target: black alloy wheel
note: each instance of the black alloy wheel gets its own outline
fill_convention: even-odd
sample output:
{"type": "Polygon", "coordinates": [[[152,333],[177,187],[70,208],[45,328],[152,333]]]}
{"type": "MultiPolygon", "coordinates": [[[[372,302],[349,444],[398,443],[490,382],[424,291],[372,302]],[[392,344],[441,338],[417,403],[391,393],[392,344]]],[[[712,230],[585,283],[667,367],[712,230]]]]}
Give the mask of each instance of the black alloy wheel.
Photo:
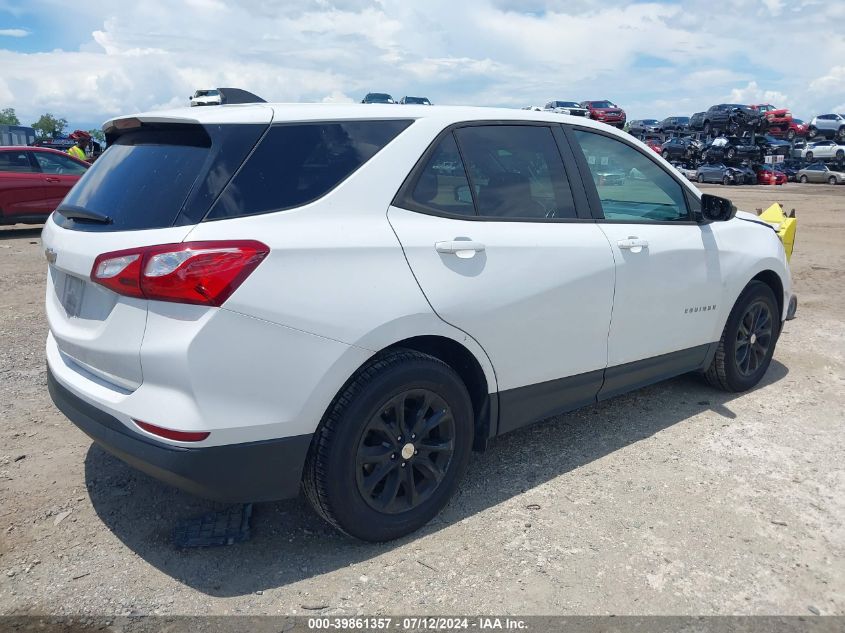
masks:
{"type": "Polygon", "coordinates": [[[318,514],[342,532],[365,541],[381,542],[401,537],[422,527],[446,505],[455,491],[468,463],[473,441],[474,421],[472,401],[463,381],[453,368],[435,357],[411,349],[392,349],[375,356],[351,378],[336,396],[315,433],[303,473],[303,487],[307,498],[318,514]]]}
{"type": "Polygon", "coordinates": [[[357,449],[356,481],[359,493],[369,506],[381,513],[394,514],[414,509],[429,499],[445,475],[453,456],[455,443],[455,422],[450,407],[438,394],[426,389],[416,389],[403,392],[394,397],[367,422],[357,449]]]}
{"type": "Polygon", "coordinates": [[[758,280],[752,280],[740,294],[729,315],[710,365],[703,374],[711,386],[730,392],[740,392],[750,389],[759,383],[769,367],[780,332],[779,308],[774,292],[770,286],[758,280]]]}
{"type": "Polygon", "coordinates": [[[806,152],[805,157],[805,158],[808,163],[811,161],[812,161],[813,156],[813,152],[806,152]]]}
{"type": "Polygon", "coordinates": [[[734,345],[735,363],[740,374],[745,377],[753,376],[759,369],[769,355],[770,348],[774,339],[774,320],[769,304],[761,299],[754,302],[748,307],[740,320],[734,345]]]}
{"type": "Polygon", "coordinates": [[[835,157],[838,161],[842,161],[845,157],[845,150],[836,150],[835,157]]]}

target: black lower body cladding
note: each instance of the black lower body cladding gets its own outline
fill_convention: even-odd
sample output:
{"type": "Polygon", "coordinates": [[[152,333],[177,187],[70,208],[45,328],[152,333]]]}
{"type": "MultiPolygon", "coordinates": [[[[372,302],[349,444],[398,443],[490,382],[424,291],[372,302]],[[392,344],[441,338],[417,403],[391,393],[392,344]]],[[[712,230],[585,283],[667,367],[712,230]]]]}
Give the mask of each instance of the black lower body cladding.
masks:
{"type": "Polygon", "coordinates": [[[48,388],[54,403],[73,423],[103,448],[131,466],[158,479],[201,497],[229,503],[278,500],[298,496],[303,467],[312,439],[312,434],[231,445],[189,448],[161,443],[133,431],[112,416],[82,400],[57,382],[48,368],[48,388]]]}

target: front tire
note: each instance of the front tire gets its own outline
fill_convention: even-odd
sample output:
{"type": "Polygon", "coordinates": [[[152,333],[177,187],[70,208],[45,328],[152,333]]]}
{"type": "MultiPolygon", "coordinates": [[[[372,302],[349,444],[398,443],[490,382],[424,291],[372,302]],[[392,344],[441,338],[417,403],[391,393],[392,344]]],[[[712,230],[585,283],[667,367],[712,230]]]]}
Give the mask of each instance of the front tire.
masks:
{"type": "Polygon", "coordinates": [[[376,358],[357,374],[336,397],[315,434],[305,467],[303,486],[307,497],[317,513],[340,531],[363,540],[377,542],[392,540],[413,532],[429,522],[450,500],[466,468],[473,440],[473,409],[466,387],[453,369],[434,357],[411,350],[395,350],[376,358]]]}
{"type": "Polygon", "coordinates": [[[791,129],[787,132],[787,139],[790,141],[794,140],[796,134],[795,130],[791,129]]]}
{"type": "Polygon", "coordinates": [[[812,161],[813,157],[813,152],[806,152],[805,156],[805,160],[808,162],[812,161]]]}
{"type": "Polygon", "coordinates": [[[808,177],[805,175],[801,175],[799,179],[800,182],[804,184],[808,183],[808,177]]]}
{"type": "Polygon", "coordinates": [[[831,176],[830,178],[829,176],[828,183],[831,185],[835,185],[837,184],[837,180],[835,176],[831,176]]]}
{"type": "Polygon", "coordinates": [[[731,184],[731,180],[730,179],[727,175],[723,177],[722,182],[723,185],[727,186],[731,184]]]}
{"type": "Polygon", "coordinates": [[[699,173],[697,176],[697,182],[703,184],[705,181],[704,175],[699,173]]]}
{"type": "Polygon", "coordinates": [[[713,387],[731,392],[745,391],[757,385],[769,367],[780,330],[780,317],[775,296],[771,288],[764,283],[754,280],[746,287],[733,307],[724,329],[713,360],[705,373],[706,379],[713,387]]]}

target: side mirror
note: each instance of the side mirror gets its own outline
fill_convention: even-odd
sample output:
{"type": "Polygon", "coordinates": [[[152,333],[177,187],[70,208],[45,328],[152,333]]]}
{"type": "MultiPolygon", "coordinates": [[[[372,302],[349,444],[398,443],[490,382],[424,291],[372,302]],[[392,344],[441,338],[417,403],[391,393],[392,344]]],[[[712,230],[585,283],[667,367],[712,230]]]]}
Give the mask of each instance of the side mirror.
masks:
{"type": "Polygon", "coordinates": [[[473,203],[472,196],[469,186],[465,185],[461,185],[454,188],[454,199],[456,202],[472,204],[473,203]]]}
{"type": "Polygon", "coordinates": [[[735,205],[729,200],[725,198],[708,194],[703,194],[701,198],[701,215],[704,222],[726,221],[731,219],[736,215],[737,209],[735,205]]]}

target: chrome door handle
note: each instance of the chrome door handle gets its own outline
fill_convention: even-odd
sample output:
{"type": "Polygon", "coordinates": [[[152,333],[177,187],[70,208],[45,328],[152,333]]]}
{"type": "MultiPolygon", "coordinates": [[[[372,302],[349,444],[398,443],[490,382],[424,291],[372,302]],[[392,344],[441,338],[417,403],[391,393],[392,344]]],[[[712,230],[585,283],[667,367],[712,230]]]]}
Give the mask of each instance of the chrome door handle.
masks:
{"type": "Polygon", "coordinates": [[[485,251],[485,245],[479,242],[464,240],[454,240],[452,241],[440,241],[435,243],[435,248],[438,253],[447,254],[453,254],[460,258],[472,258],[476,253],[485,251]]]}
{"type": "Polygon", "coordinates": [[[618,241],[617,244],[620,249],[629,250],[634,253],[637,253],[648,247],[648,241],[644,239],[640,239],[632,236],[627,239],[618,241]]]}

